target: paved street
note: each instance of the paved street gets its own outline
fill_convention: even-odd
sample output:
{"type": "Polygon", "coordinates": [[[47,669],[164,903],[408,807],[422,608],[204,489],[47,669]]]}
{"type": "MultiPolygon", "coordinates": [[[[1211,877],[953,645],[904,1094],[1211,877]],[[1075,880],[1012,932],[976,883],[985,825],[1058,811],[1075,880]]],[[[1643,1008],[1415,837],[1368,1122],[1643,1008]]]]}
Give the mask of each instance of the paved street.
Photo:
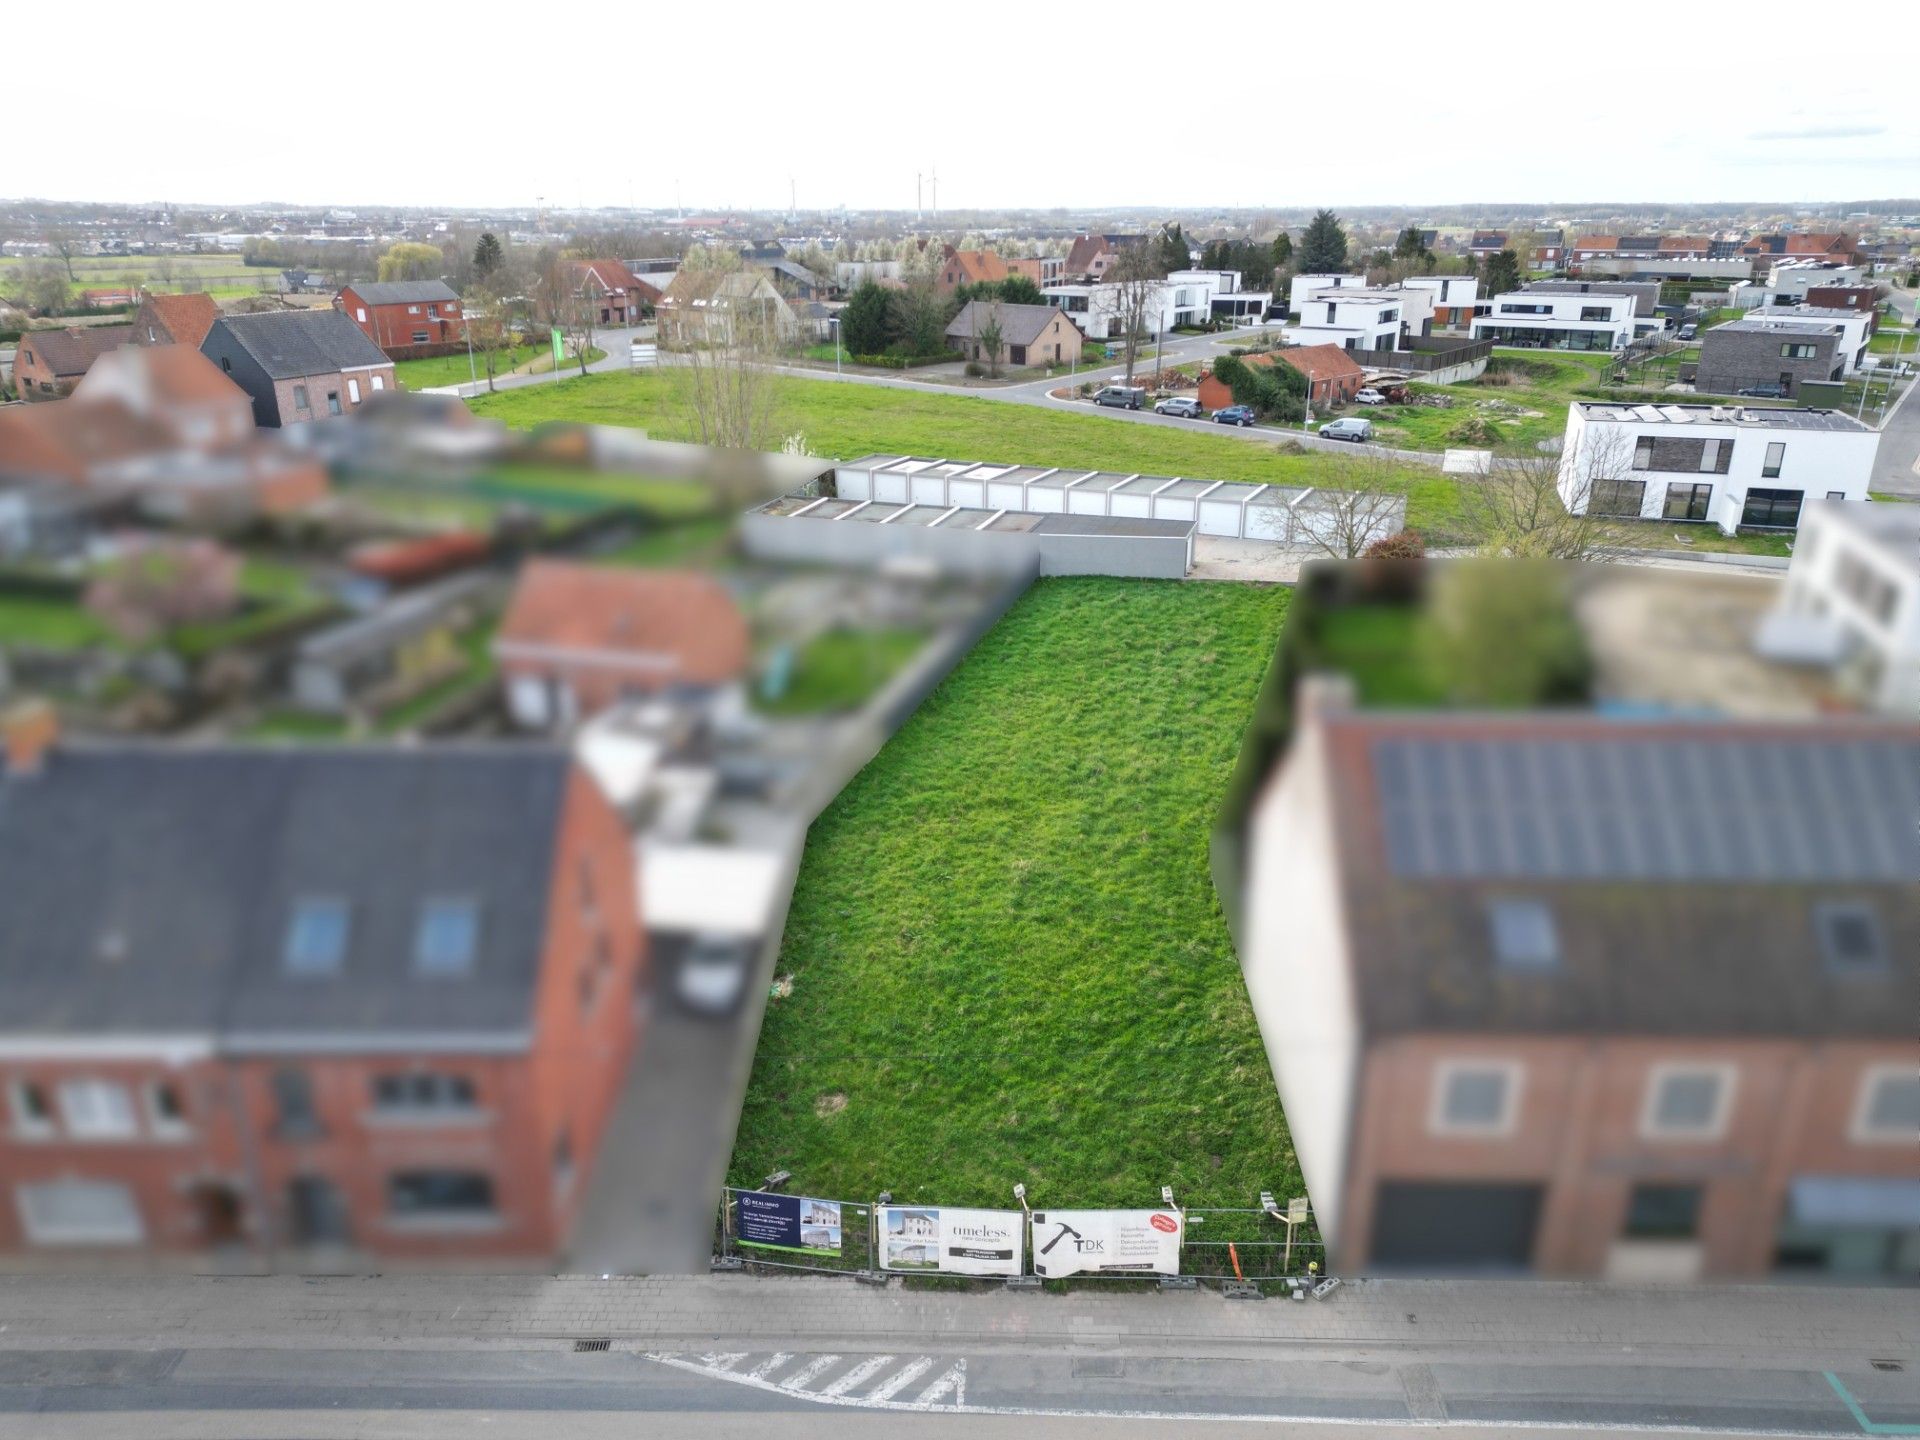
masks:
{"type": "Polygon", "coordinates": [[[1663,1293],[1555,1283],[1348,1282],[1324,1302],[1232,1302],[1210,1292],[1029,1294],[875,1290],[846,1280],[725,1277],[626,1280],[430,1277],[97,1280],[51,1277],[0,1281],[0,1435],[462,1435],[539,1413],[544,1434],[762,1434],[772,1414],[785,1434],[1193,1434],[1224,1419],[1299,1434],[1363,1425],[1386,1435],[1441,1427],[1495,1435],[1507,1428],[1774,1435],[1920,1434],[1920,1309],[1910,1291],[1732,1288],[1663,1293]],[[577,1338],[608,1340],[606,1353],[574,1353],[577,1338]]]}
{"type": "MultiPolygon", "coordinates": [[[[1920,500],[1920,405],[1913,402],[1912,397],[1920,382],[1909,385],[1885,421],[1870,490],[1920,500]]],[[[1895,288],[1891,297],[1894,306],[1910,323],[1915,319],[1916,293],[1895,288]]]]}

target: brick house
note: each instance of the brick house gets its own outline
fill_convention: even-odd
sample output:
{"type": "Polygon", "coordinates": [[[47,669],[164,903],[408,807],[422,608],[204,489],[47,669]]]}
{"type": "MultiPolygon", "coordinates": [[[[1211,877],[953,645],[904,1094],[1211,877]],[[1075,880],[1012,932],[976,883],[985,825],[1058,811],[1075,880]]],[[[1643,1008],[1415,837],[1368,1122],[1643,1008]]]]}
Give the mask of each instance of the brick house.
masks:
{"type": "Polygon", "coordinates": [[[207,450],[236,445],[255,436],[252,399],[197,348],[182,344],[128,346],[102,356],[74,389],[72,402],[82,405],[117,399],[141,416],[170,428],[181,444],[207,450]]]}
{"type": "Polygon", "coordinates": [[[936,288],[943,293],[950,293],[959,286],[1002,281],[1008,277],[1009,270],[1005,261],[993,251],[964,251],[949,247],[944,261],[936,277],[936,288]]]}
{"type": "Polygon", "coordinates": [[[451,354],[464,349],[466,341],[462,307],[459,296],[441,280],[349,283],[335,295],[334,307],[347,315],[388,358],[395,360],[451,354]]]}
{"type": "Polygon", "coordinates": [[[8,762],[0,793],[0,968],[10,1000],[0,1028],[1,1251],[183,1252],[244,1246],[293,1266],[317,1246],[390,1262],[456,1258],[542,1264],[564,1246],[636,1038],[633,990],[646,971],[630,839],[598,787],[563,751],[537,746],[419,750],[343,747],[281,749],[53,746],[44,709],[7,717],[8,762]]]}
{"type": "Polygon", "coordinates": [[[1783,259],[1806,259],[1854,265],[1862,264],[1863,258],[1854,237],[1843,233],[1807,233],[1787,232],[1752,237],[1740,247],[1739,256],[1751,259],[1757,274],[1783,259]]]}
{"type": "Polygon", "coordinates": [[[1695,387],[1699,394],[1732,396],[1756,386],[1780,386],[1787,398],[1798,398],[1807,382],[1839,384],[1844,378],[1847,363],[1842,326],[1836,323],[1774,319],[1759,311],[1755,316],[1708,329],[1702,337],[1695,387]]]}
{"type": "Polygon", "coordinates": [[[117,347],[134,343],[134,327],[126,324],[26,331],[19,340],[13,368],[13,384],[18,397],[26,401],[47,401],[66,397],[99,356],[117,347]]]}
{"type": "MultiPolygon", "coordinates": [[[[1242,359],[1249,365],[1269,365],[1278,361],[1301,373],[1308,382],[1309,401],[1317,409],[1323,411],[1348,403],[1364,384],[1364,370],[1343,347],[1331,344],[1289,347],[1266,353],[1245,355],[1242,359]]],[[[1201,377],[1197,395],[1200,403],[1209,410],[1223,409],[1234,403],[1230,389],[1209,372],[1201,377]]]]}
{"type": "Polygon", "coordinates": [[[684,571],[640,571],[540,559],[525,566],[492,643],[514,719],[525,728],[567,727],[628,697],[666,693],[710,694],[739,683],[747,668],[750,641],[746,623],[729,592],[710,576],[684,571]]]}
{"type": "Polygon", "coordinates": [[[1077,361],[1082,352],[1083,336],[1063,310],[1047,305],[1027,305],[975,300],[964,305],[944,332],[950,348],[976,361],[987,359],[978,331],[997,321],[1001,332],[999,351],[994,363],[1016,366],[1047,366],[1077,361]]]}
{"type": "Polygon", "coordinates": [[[1837,284],[1833,285],[1811,285],[1805,291],[1802,303],[1814,308],[1850,310],[1866,314],[1870,317],[1869,326],[1870,333],[1877,332],[1879,326],[1878,297],[1875,287],[1868,285],[1837,284]]]}
{"type": "Polygon", "coordinates": [[[1244,903],[1237,927],[1243,969],[1332,1265],[1343,1272],[1497,1270],[1668,1280],[1814,1272],[1894,1278],[1920,1267],[1920,1189],[1912,1179],[1920,1105],[1912,1020],[1920,999],[1920,908],[1911,877],[1912,817],[1920,803],[1920,727],[1862,720],[1627,719],[1577,711],[1491,715],[1360,709],[1345,676],[1301,680],[1286,750],[1254,790],[1243,829],[1244,903]]]}
{"type": "Polygon", "coordinates": [[[149,294],[145,294],[133,318],[133,345],[184,345],[197,349],[220,313],[211,296],[204,293],[174,294],[149,294]]]}
{"type": "Polygon", "coordinates": [[[642,310],[642,297],[635,291],[634,278],[622,260],[578,260],[570,262],[570,270],[577,296],[597,309],[598,323],[605,325],[625,325],[639,322],[642,310]]]}
{"type": "Polygon", "coordinates": [[[373,394],[395,387],[393,363],[345,312],[324,309],[222,316],[210,329],[200,349],[252,397],[256,425],[269,428],[352,413],[373,394]]]}

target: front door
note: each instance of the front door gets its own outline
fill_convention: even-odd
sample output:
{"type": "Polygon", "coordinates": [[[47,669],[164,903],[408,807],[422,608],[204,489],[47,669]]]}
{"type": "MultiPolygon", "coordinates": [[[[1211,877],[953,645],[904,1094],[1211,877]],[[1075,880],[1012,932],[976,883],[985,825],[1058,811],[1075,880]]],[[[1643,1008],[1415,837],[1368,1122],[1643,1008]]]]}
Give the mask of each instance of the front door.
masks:
{"type": "Polygon", "coordinates": [[[303,1176],[290,1181],[288,1194],[289,1242],[295,1245],[345,1244],[349,1238],[348,1212],[344,1198],[336,1186],[325,1177],[303,1176]]]}

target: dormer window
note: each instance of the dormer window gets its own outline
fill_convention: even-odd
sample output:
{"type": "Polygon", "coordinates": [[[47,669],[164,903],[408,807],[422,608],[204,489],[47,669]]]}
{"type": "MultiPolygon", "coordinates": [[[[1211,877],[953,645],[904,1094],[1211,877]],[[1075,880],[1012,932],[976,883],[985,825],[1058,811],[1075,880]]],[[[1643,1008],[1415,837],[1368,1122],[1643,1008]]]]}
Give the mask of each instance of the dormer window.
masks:
{"type": "Polygon", "coordinates": [[[1558,963],[1559,953],[1556,928],[1551,911],[1543,901],[1528,899],[1503,899],[1494,901],[1490,909],[1490,925],[1495,959],[1504,968],[1533,970],[1550,968],[1558,963]]]}
{"type": "Polygon", "coordinates": [[[284,960],[287,973],[300,976],[328,976],[338,974],[344,963],[349,930],[349,914],[346,902],[342,899],[309,897],[295,902],[285,942],[284,960]]]}
{"type": "Polygon", "coordinates": [[[477,943],[479,918],[477,901],[463,898],[437,897],[423,902],[415,944],[415,969],[420,975],[457,976],[471,974],[477,943]]]}
{"type": "Polygon", "coordinates": [[[1814,926],[1825,962],[1830,971],[1840,974],[1877,973],[1885,968],[1887,958],[1883,932],[1876,911],[1867,904],[1856,902],[1831,902],[1815,906],[1814,926]]]}

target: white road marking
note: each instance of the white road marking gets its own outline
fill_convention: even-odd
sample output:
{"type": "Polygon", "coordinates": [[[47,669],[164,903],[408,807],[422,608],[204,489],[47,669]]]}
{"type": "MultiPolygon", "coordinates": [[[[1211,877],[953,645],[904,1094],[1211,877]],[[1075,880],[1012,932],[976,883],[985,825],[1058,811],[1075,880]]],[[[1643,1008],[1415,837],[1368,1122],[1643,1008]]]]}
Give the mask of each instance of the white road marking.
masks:
{"type": "MultiPolygon", "coordinates": [[[[667,1352],[646,1352],[643,1357],[655,1363],[823,1405],[917,1413],[956,1413],[1017,1418],[1251,1423],[1267,1425],[1285,1424],[1374,1429],[1484,1432],[1491,1423],[1480,1419],[1365,1418],[1276,1413],[1209,1412],[994,1405],[985,1406],[886,1399],[932,1365],[931,1359],[923,1356],[867,1396],[799,1391],[752,1375],[712,1370],[697,1357],[667,1352]]],[[[1575,1421],[1502,1420],[1495,1428],[1546,1433],[1717,1436],[1747,1433],[1722,1427],[1687,1424],[1646,1424],[1575,1421]]],[[[1767,1431],[1768,1440],[1832,1440],[1833,1431],[1767,1431]]]]}
{"type": "Polygon", "coordinates": [[[930,1409],[950,1395],[952,1407],[957,1409],[965,1405],[964,1389],[966,1362],[963,1357],[925,1389],[912,1403],[913,1409],[930,1409]]]}
{"type": "Polygon", "coordinates": [[[813,1380],[839,1362],[841,1357],[835,1353],[816,1357],[785,1380],[780,1382],[778,1388],[795,1392],[804,1391],[805,1387],[813,1380]]]}
{"type": "Polygon", "coordinates": [[[867,1400],[874,1403],[885,1403],[933,1366],[933,1357],[923,1356],[917,1358],[869,1392],[867,1400]]]}
{"type": "Polygon", "coordinates": [[[747,1358],[747,1351],[737,1353],[708,1353],[701,1355],[700,1359],[714,1374],[724,1374],[730,1371],[734,1365],[747,1358]]]}
{"type": "Polygon", "coordinates": [[[895,1357],[891,1353],[871,1357],[859,1363],[822,1388],[819,1393],[825,1396],[836,1396],[841,1395],[861,1384],[893,1361],[895,1357]]]}
{"type": "Polygon", "coordinates": [[[790,1352],[777,1352],[761,1362],[748,1373],[748,1378],[755,1380],[764,1380],[794,1357],[790,1352]]]}

